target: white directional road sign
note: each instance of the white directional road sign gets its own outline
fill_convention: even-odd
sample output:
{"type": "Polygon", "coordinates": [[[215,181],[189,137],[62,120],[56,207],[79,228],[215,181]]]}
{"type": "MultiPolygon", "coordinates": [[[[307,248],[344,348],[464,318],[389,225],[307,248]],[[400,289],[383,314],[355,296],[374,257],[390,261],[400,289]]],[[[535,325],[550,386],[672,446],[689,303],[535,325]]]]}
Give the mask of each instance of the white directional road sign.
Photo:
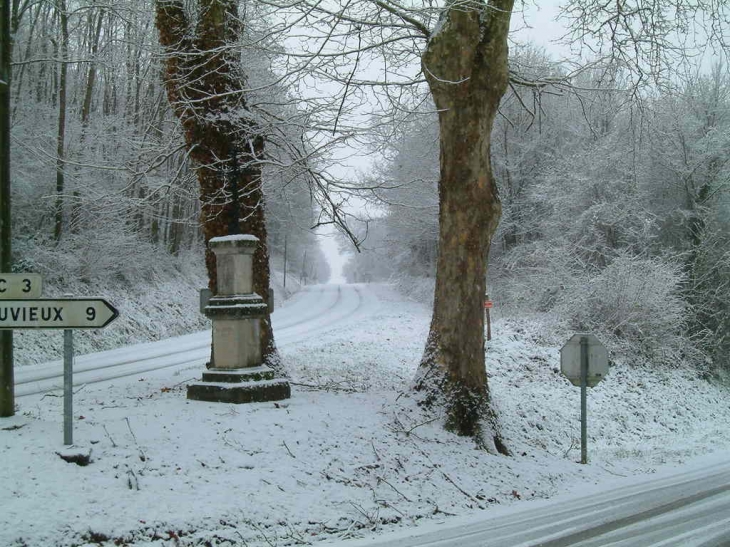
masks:
{"type": "Polygon", "coordinates": [[[42,279],[39,274],[17,273],[0,273],[0,299],[21,299],[40,298],[42,286],[42,279]]]}
{"type": "Polygon", "coordinates": [[[0,300],[0,329],[89,329],[104,328],[118,317],[118,311],[104,299],[67,298],[63,299],[2,300],[0,300]]]}

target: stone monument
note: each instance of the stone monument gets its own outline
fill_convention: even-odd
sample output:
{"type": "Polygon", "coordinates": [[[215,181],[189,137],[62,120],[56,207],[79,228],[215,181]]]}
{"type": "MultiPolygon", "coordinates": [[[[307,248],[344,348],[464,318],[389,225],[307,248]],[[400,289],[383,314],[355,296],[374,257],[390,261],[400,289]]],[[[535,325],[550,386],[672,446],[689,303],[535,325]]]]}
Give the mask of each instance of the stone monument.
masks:
{"type": "Polygon", "coordinates": [[[290,397],[290,384],[284,379],[276,378],[273,370],[262,363],[262,355],[259,336],[261,319],[267,313],[267,303],[257,294],[253,292],[253,255],[260,240],[253,235],[231,235],[210,239],[209,246],[216,256],[217,270],[217,294],[210,298],[203,312],[213,321],[213,367],[204,372],[201,381],[188,386],[186,398],[203,401],[235,403],[260,402],[282,400],[290,397]]]}

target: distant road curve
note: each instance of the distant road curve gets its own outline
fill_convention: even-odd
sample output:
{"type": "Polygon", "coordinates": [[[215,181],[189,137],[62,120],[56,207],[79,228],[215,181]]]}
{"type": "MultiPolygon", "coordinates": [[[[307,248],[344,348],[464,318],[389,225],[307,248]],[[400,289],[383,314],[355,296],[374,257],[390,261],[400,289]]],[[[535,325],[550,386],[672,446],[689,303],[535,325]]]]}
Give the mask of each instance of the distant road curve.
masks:
{"type": "MultiPolygon", "coordinates": [[[[210,357],[211,331],[207,330],[188,335],[76,357],[74,364],[74,385],[92,384],[126,377],[163,371],[167,374],[176,370],[203,367],[210,357]]],[[[379,307],[378,297],[365,285],[308,285],[274,312],[272,319],[277,346],[285,347],[346,324],[374,311],[379,307]]],[[[15,368],[15,385],[16,397],[24,397],[62,389],[62,360],[44,364],[15,368]]]]}
{"type": "Polygon", "coordinates": [[[461,519],[461,524],[449,520],[438,529],[432,524],[421,531],[417,529],[371,539],[340,542],[327,545],[341,547],[643,547],[730,547],[730,461],[721,455],[710,457],[708,463],[701,466],[694,464],[686,470],[654,479],[621,479],[622,487],[599,490],[594,487],[595,493],[561,499],[535,502],[524,502],[515,507],[490,510],[483,519],[461,519]]]}

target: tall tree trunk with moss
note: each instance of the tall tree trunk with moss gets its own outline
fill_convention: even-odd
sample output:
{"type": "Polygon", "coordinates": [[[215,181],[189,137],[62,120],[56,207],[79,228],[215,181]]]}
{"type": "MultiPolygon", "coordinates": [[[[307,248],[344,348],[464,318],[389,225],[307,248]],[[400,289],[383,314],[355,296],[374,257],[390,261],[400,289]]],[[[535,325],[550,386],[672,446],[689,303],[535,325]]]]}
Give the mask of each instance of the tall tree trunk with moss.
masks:
{"type": "Polygon", "coordinates": [[[483,2],[462,3],[453,1],[446,7],[438,28],[431,37],[422,59],[422,66],[439,112],[440,139],[439,222],[440,230],[434,308],[430,330],[415,386],[425,393],[427,401],[445,405],[447,428],[461,435],[472,436],[482,445],[506,453],[506,448],[501,440],[491,406],[486,374],[483,305],[489,249],[501,215],[501,206],[490,162],[490,144],[493,121],[509,79],[507,39],[513,0],[490,0],[488,4],[483,2]]]}
{"type": "MultiPolygon", "coordinates": [[[[253,273],[253,290],[268,302],[270,278],[260,160],[264,147],[264,139],[255,123],[246,115],[249,111],[243,92],[246,86],[235,44],[242,30],[236,2],[231,0],[199,0],[196,4],[198,11],[194,28],[181,0],[156,0],[156,21],[160,42],[166,53],[164,79],[170,104],[183,126],[190,156],[197,165],[201,205],[201,222],[206,243],[212,238],[229,234],[229,223],[236,210],[240,211],[239,222],[240,232],[255,235],[261,241],[254,256],[253,273]],[[238,191],[238,209],[232,202],[231,183],[235,172],[238,191]],[[236,156],[238,165],[231,164],[236,156]]],[[[261,345],[264,358],[268,364],[281,372],[281,367],[268,313],[261,324],[261,345]]],[[[216,291],[216,267],[214,254],[207,249],[206,262],[211,290],[216,291]]]]}

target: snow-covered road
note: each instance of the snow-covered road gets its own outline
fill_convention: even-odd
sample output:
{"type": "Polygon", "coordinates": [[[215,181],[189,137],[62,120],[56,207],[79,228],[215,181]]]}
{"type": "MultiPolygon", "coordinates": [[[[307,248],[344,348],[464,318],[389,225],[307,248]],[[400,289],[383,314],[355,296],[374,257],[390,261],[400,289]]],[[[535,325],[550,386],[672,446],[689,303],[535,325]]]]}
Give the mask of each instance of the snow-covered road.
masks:
{"type": "MultiPolygon", "coordinates": [[[[150,375],[162,370],[165,374],[189,368],[200,368],[210,356],[210,330],[160,341],[121,348],[113,350],[77,357],[74,364],[74,385],[92,384],[142,374],[150,375]]],[[[277,344],[283,347],[323,333],[334,327],[342,326],[374,311],[378,306],[376,298],[362,286],[352,285],[316,285],[307,287],[274,312],[272,318],[277,344]]],[[[21,397],[62,389],[63,375],[62,360],[45,364],[18,368],[15,375],[16,396],[21,397]]]]}
{"type": "Polygon", "coordinates": [[[431,310],[380,285],[311,286],[285,303],[273,316],[276,339],[291,379],[292,397],[288,402],[230,405],[187,400],[186,384],[199,379],[209,352],[210,334],[205,332],[78,357],[75,366],[77,389],[74,398],[74,449],[91,454],[90,466],[66,464],[57,454],[62,445],[63,399],[43,391],[60,389],[61,362],[17,368],[18,411],[0,424],[0,484],[8,494],[0,506],[0,545],[12,547],[69,547],[83,545],[283,547],[329,541],[345,547],[593,546],[646,547],[686,546],[723,547],[730,545],[729,393],[727,387],[698,377],[696,371],[681,368],[659,369],[615,362],[609,377],[590,393],[590,464],[578,465],[575,438],[580,427],[577,390],[559,374],[559,347],[545,343],[540,325],[525,318],[495,321],[488,353],[489,379],[503,434],[514,456],[506,457],[475,449],[472,440],[445,432],[439,417],[417,404],[409,389],[428,332],[431,310]],[[396,534],[344,542],[377,533],[396,534]]]}
{"type": "Polygon", "coordinates": [[[725,457],[714,456],[694,463],[688,470],[648,480],[624,481],[621,486],[577,496],[564,496],[560,499],[525,504],[502,511],[486,519],[450,523],[436,530],[430,525],[418,531],[400,532],[390,537],[337,543],[342,547],[605,547],[727,547],[730,543],[730,464],[725,457]]]}

